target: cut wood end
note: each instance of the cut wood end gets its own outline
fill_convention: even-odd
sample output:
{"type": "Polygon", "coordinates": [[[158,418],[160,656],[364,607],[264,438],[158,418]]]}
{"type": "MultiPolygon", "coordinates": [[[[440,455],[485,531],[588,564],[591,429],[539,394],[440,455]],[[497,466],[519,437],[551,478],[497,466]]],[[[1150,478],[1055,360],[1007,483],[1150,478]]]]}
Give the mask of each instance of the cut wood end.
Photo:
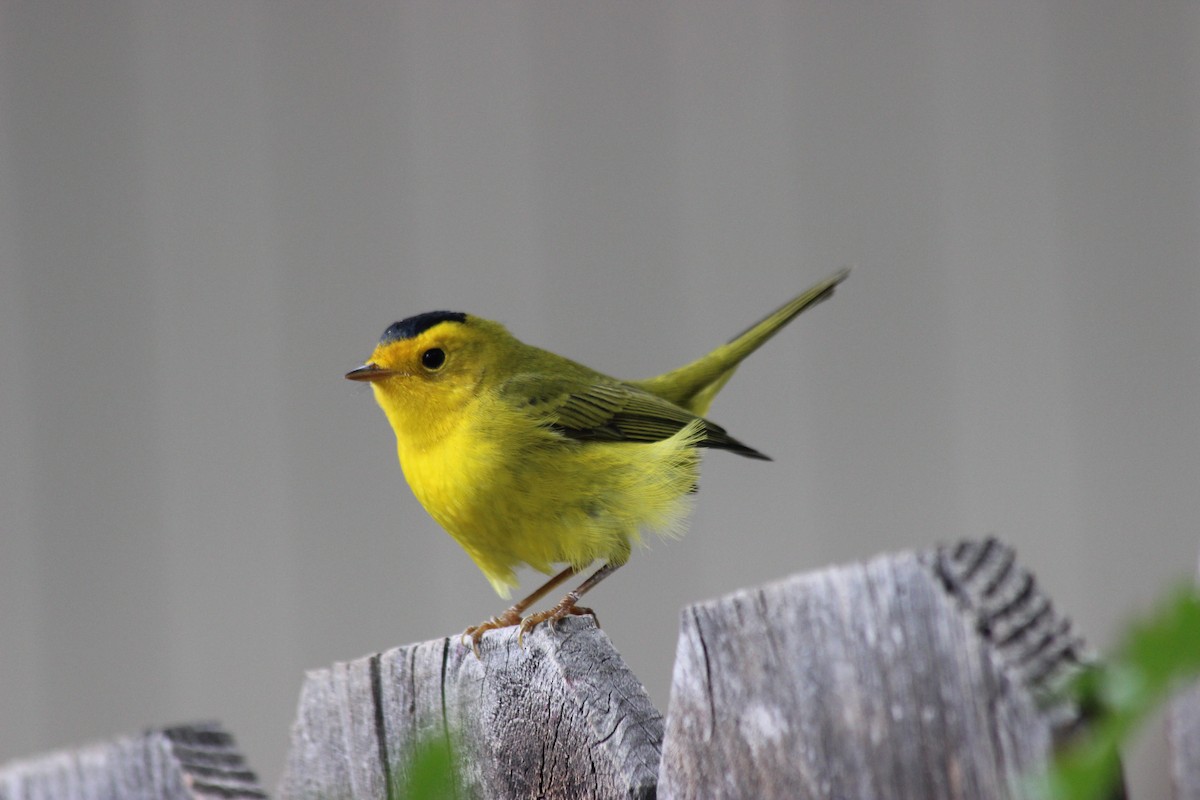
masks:
{"type": "Polygon", "coordinates": [[[232,736],[217,723],[203,722],[147,730],[138,736],[120,737],[70,750],[61,751],[0,766],[0,796],[11,800],[44,797],[138,796],[182,800],[216,797],[232,800],[259,800],[267,797],[253,771],[249,769],[232,736]]]}
{"type": "Polygon", "coordinates": [[[956,599],[962,611],[973,619],[976,631],[988,642],[997,661],[1042,704],[1057,738],[1070,735],[1084,719],[1079,704],[1063,693],[1065,685],[1082,671],[1091,658],[1085,651],[1082,639],[1073,631],[1070,620],[1056,611],[1030,571],[1016,563],[1015,549],[991,536],[981,541],[967,540],[951,545],[939,546],[923,554],[922,559],[950,595],[956,599]]]}
{"type": "Polygon", "coordinates": [[[479,659],[459,635],[412,644],[308,673],[293,726],[291,751],[278,794],[284,798],[317,798],[347,796],[383,796],[390,787],[403,786],[412,753],[428,736],[447,737],[456,755],[458,796],[638,796],[655,788],[662,735],[662,719],[607,637],[590,618],[571,617],[553,627],[539,625],[518,645],[515,628],[489,632],[481,641],[479,659]]]}

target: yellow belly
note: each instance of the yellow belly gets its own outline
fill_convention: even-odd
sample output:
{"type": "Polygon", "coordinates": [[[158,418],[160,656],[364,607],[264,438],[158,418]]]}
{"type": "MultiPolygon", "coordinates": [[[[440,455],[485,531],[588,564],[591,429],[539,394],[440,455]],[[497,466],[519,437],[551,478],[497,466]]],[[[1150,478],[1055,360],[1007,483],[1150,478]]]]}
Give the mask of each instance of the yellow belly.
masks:
{"type": "Polygon", "coordinates": [[[465,549],[502,597],[518,584],[514,569],[523,563],[547,573],[559,562],[581,568],[598,559],[622,563],[643,528],[667,534],[679,534],[698,473],[699,457],[694,445],[701,433],[697,422],[667,440],[650,443],[582,442],[565,438],[519,417],[490,414],[477,417],[432,445],[419,450],[400,448],[400,462],[412,490],[427,510],[465,549]]]}

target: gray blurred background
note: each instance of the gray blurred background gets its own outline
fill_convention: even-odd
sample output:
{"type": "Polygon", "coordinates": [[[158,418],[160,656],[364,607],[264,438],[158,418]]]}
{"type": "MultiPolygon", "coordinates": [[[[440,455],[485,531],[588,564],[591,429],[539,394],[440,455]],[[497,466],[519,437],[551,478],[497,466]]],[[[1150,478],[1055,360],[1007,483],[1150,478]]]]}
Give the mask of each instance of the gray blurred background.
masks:
{"type": "MultiPolygon", "coordinates": [[[[226,722],[270,786],[280,771],[304,669],[458,631],[504,607],[466,555],[424,514],[402,480],[389,427],[366,388],[343,380],[391,321],[426,309],[461,309],[505,322],[516,335],[622,377],[654,375],[707,351],[801,288],[846,263],[857,267],[835,298],[801,318],[749,361],[715,404],[712,416],[775,463],[710,454],[688,537],[653,543],[591,597],[611,638],[665,710],[680,606],[788,574],[940,541],[994,534],[1012,543],[1093,646],[1108,647],[1127,619],[1195,570],[1200,495],[1200,6],[1190,2],[516,2],[510,3],[2,2],[0,25],[0,760],[161,723],[212,717],[226,722]]],[[[1163,795],[1161,732],[1149,730],[1135,749],[1134,788],[1163,795]]]]}

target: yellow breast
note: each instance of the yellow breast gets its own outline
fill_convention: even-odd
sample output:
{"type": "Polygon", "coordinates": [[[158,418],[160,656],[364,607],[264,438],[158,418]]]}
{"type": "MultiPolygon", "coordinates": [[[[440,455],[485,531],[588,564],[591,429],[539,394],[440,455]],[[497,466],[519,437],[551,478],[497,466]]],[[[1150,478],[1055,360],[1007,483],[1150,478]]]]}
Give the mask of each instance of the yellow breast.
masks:
{"type": "Polygon", "coordinates": [[[413,492],[434,519],[460,543],[503,597],[518,583],[513,568],[523,563],[547,573],[559,562],[581,568],[598,559],[623,562],[642,528],[676,533],[687,510],[686,498],[696,482],[699,456],[693,445],[700,431],[691,425],[670,438],[656,443],[584,443],[562,437],[509,408],[482,400],[460,418],[462,423],[436,441],[417,446],[401,441],[398,448],[401,465],[413,492]]]}

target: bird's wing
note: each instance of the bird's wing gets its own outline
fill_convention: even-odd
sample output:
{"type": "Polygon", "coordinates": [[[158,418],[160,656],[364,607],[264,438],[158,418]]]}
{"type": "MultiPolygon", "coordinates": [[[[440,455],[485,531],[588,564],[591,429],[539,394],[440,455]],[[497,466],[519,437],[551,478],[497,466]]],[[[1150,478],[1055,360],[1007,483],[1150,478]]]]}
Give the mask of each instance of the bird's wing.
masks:
{"type": "Polygon", "coordinates": [[[584,441],[619,442],[653,442],[668,438],[695,420],[701,420],[704,436],[699,442],[700,446],[726,449],[750,457],[766,459],[765,455],[733,438],[721,427],[645,390],[612,379],[560,378],[548,379],[541,375],[521,375],[508,380],[502,389],[505,396],[522,407],[524,411],[539,422],[569,438],[584,441]]]}

